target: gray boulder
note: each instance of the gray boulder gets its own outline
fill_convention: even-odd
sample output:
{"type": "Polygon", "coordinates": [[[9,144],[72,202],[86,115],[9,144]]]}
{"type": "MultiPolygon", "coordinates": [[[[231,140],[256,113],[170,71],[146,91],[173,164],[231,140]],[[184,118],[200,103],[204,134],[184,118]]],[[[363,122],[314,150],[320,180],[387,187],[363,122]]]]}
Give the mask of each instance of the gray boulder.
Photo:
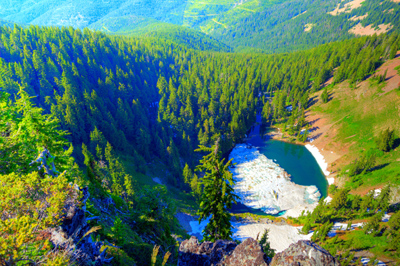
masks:
{"type": "Polygon", "coordinates": [[[222,265],[231,266],[241,265],[242,266],[265,266],[269,265],[266,262],[267,258],[262,249],[259,243],[255,240],[251,238],[247,238],[246,240],[236,247],[234,251],[224,260],[222,265]]]}
{"type": "Polygon", "coordinates": [[[80,265],[103,265],[110,262],[112,258],[106,258],[106,249],[100,252],[103,244],[100,242],[93,242],[88,231],[91,229],[87,222],[85,212],[86,202],[90,195],[87,187],[81,190],[76,185],[74,196],[66,201],[65,212],[62,225],[56,228],[50,230],[51,235],[50,240],[57,248],[66,250],[71,255],[72,259],[80,265]],[[83,196],[78,201],[79,191],[81,191],[83,196]]]}
{"type": "Polygon", "coordinates": [[[341,264],[327,251],[318,245],[310,241],[305,241],[303,240],[291,245],[285,250],[275,255],[271,262],[270,266],[337,266],[341,264]]]}
{"type": "Polygon", "coordinates": [[[179,248],[178,266],[200,266],[223,265],[221,263],[227,255],[229,255],[236,248],[237,244],[232,241],[222,240],[218,240],[214,243],[207,241],[199,244],[198,240],[194,235],[188,240],[182,242],[179,248]]]}
{"type": "Polygon", "coordinates": [[[234,266],[264,266],[268,265],[265,261],[266,257],[262,250],[262,249],[258,242],[251,238],[247,239],[239,245],[232,241],[222,240],[218,240],[214,243],[210,242],[204,242],[199,244],[198,239],[193,236],[188,240],[186,240],[180,245],[179,252],[178,266],[234,266]]]}

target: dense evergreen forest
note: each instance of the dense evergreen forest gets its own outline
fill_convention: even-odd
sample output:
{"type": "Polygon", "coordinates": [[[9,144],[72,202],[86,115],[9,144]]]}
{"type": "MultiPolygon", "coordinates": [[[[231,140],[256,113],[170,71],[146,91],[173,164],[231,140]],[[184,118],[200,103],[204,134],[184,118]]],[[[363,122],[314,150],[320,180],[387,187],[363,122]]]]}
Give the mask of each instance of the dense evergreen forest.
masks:
{"type": "Polygon", "coordinates": [[[291,54],[263,56],[257,55],[246,55],[188,50],[170,42],[153,39],[113,37],[97,32],[68,28],[41,28],[32,26],[26,29],[17,26],[1,29],[2,48],[1,68],[8,74],[1,76],[7,92],[14,94],[18,92],[19,84],[24,87],[28,94],[36,97],[34,101],[48,113],[55,115],[61,122],[62,128],[71,133],[69,139],[75,147],[74,155],[80,162],[84,162],[81,147],[83,143],[95,155],[97,146],[104,149],[108,141],[115,150],[133,155],[137,171],[145,172],[145,162],[158,157],[170,166],[176,179],[171,181],[177,185],[181,174],[181,156],[193,168],[193,151],[198,144],[209,145],[218,137],[222,138],[224,151],[243,138],[246,132],[254,122],[256,111],[265,104],[264,117],[274,122],[281,118],[287,118],[293,122],[302,118],[302,114],[307,106],[309,93],[320,89],[321,85],[334,74],[334,83],[349,79],[353,83],[360,81],[372,73],[386,58],[393,58],[399,46],[400,38],[396,35],[363,38],[325,45],[308,51],[291,54]],[[284,108],[290,105],[294,106],[291,112],[284,108]]]}
{"type": "MultiPolygon", "coordinates": [[[[304,111],[310,104],[309,94],[318,91],[328,79],[333,78],[333,84],[348,79],[353,85],[369,76],[387,59],[393,58],[400,47],[400,36],[396,34],[366,37],[323,45],[310,50],[288,54],[269,55],[228,53],[192,50],[170,41],[151,38],[117,37],[86,29],[29,26],[25,28],[15,27],[1,27],[0,67],[1,103],[1,129],[0,147],[12,151],[25,146],[24,157],[9,164],[12,153],[0,152],[1,174],[9,176],[15,173],[32,176],[35,170],[30,164],[43,146],[54,152],[57,171],[67,170],[67,180],[90,186],[91,194],[100,200],[111,196],[118,206],[129,214],[114,219],[114,223],[104,222],[100,236],[123,248],[125,259],[143,260],[137,245],[144,249],[149,259],[153,243],[164,245],[162,251],[174,250],[174,242],[170,232],[174,229],[173,206],[164,187],[152,189],[137,186],[118,156],[129,156],[134,172],[146,173],[147,163],[157,161],[169,168],[168,184],[199,195],[202,189],[197,176],[191,173],[199,159],[193,152],[199,145],[210,146],[220,138],[220,151],[225,152],[244,138],[248,129],[254,124],[257,112],[262,112],[264,123],[287,123],[291,135],[300,137],[299,131],[305,126],[304,111]],[[125,240],[122,236],[128,230],[131,237],[125,240]],[[18,136],[16,144],[11,136],[18,136]],[[87,171],[84,175],[78,167],[87,171]],[[143,231],[151,237],[143,237],[143,231]],[[134,230],[127,226],[135,224],[134,230]],[[78,165],[74,164],[71,153],[78,165]],[[51,135],[46,130],[49,126],[51,135]]],[[[92,201],[90,211],[96,214],[98,203],[92,201]]]]}

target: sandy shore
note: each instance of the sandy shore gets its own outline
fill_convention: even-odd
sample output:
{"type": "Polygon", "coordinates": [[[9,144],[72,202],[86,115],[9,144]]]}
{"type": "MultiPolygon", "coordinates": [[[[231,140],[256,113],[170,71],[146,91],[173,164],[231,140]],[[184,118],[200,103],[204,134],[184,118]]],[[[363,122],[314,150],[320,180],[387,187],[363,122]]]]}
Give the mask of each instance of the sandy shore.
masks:
{"type": "Polygon", "coordinates": [[[240,144],[235,147],[230,154],[230,157],[236,165],[231,171],[235,182],[234,190],[235,194],[239,196],[239,201],[248,207],[260,209],[266,213],[271,214],[277,214],[285,210],[285,216],[298,217],[303,210],[307,210],[312,211],[316,206],[321,195],[316,186],[303,186],[293,183],[284,169],[261,153],[256,148],[245,144],[240,144]]]}
{"type": "MultiPolygon", "coordinates": [[[[305,146],[311,153],[316,160],[318,164],[326,177],[327,176],[331,173],[326,169],[328,168],[328,164],[325,160],[324,156],[322,155],[317,147],[310,144],[306,144],[305,146]]],[[[329,183],[329,180],[328,181],[329,183]]]]}
{"type": "Polygon", "coordinates": [[[327,180],[329,185],[331,185],[335,183],[335,179],[331,173],[327,170],[329,165],[324,156],[319,149],[315,146],[310,144],[306,144],[305,146],[311,153],[316,160],[321,169],[325,176],[327,180]]]}

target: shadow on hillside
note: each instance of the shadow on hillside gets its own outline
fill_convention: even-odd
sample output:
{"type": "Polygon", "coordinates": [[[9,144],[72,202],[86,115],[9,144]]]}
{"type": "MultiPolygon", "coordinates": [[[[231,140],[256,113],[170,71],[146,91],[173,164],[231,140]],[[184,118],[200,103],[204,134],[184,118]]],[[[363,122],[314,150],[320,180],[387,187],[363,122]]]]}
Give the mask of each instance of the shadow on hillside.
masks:
{"type": "Polygon", "coordinates": [[[328,93],[328,102],[330,102],[333,98],[333,94],[335,93],[331,92],[333,93],[328,93]]]}
{"type": "Polygon", "coordinates": [[[314,105],[318,102],[317,96],[313,96],[315,97],[311,97],[308,102],[308,107],[312,107],[314,105]]]}
{"type": "Polygon", "coordinates": [[[307,131],[309,131],[309,133],[311,133],[319,129],[319,127],[313,127],[307,131]]]}
{"type": "Polygon", "coordinates": [[[386,77],[385,81],[387,81],[396,76],[394,75],[393,75],[389,77],[386,77]]]}
{"type": "Polygon", "coordinates": [[[395,149],[400,146],[400,138],[396,138],[398,139],[395,139],[393,146],[393,149],[395,149]]]}
{"type": "Polygon", "coordinates": [[[316,122],[320,120],[320,118],[318,118],[314,120],[309,122],[310,127],[311,126],[316,123],[316,122]]]}
{"type": "Polygon", "coordinates": [[[317,134],[313,136],[310,137],[310,139],[315,140],[319,138],[321,135],[322,137],[322,133],[318,133],[320,134],[317,134]]]}
{"type": "Polygon", "coordinates": [[[368,170],[371,172],[377,170],[383,169],[385,167],[389,165],[389,163],[384,163],[386,164],[381,164],[374,167],[368,170]]]}

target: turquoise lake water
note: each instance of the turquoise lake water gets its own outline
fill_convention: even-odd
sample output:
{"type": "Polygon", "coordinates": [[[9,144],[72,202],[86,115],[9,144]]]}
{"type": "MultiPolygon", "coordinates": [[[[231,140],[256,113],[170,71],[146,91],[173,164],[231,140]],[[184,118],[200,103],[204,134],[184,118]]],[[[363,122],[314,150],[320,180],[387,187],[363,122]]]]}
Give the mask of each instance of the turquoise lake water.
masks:
{"type": "MultiPolygon", "coordinates": [[[[251,144],[258,149],[260,153],[264,154],[268,159],[272,159],[276,163],[280,165],[287,173],[291,175],[291,180],[297,184],[306,186],[315,185],[319,190],[323,198],[327,196],[328,183],[323,173],[313,155],[302,145],[298,145],[277,140],[273,140],[266,135],[266,129],[257,125],[254,126],[245,142],[251,144]]],[[[248,207],[242,204],[236,204],[232,210],[232,211],[237,213],[248,212],[259,214],[263,214],[262,210],[256,210],[248,207]]]]}

